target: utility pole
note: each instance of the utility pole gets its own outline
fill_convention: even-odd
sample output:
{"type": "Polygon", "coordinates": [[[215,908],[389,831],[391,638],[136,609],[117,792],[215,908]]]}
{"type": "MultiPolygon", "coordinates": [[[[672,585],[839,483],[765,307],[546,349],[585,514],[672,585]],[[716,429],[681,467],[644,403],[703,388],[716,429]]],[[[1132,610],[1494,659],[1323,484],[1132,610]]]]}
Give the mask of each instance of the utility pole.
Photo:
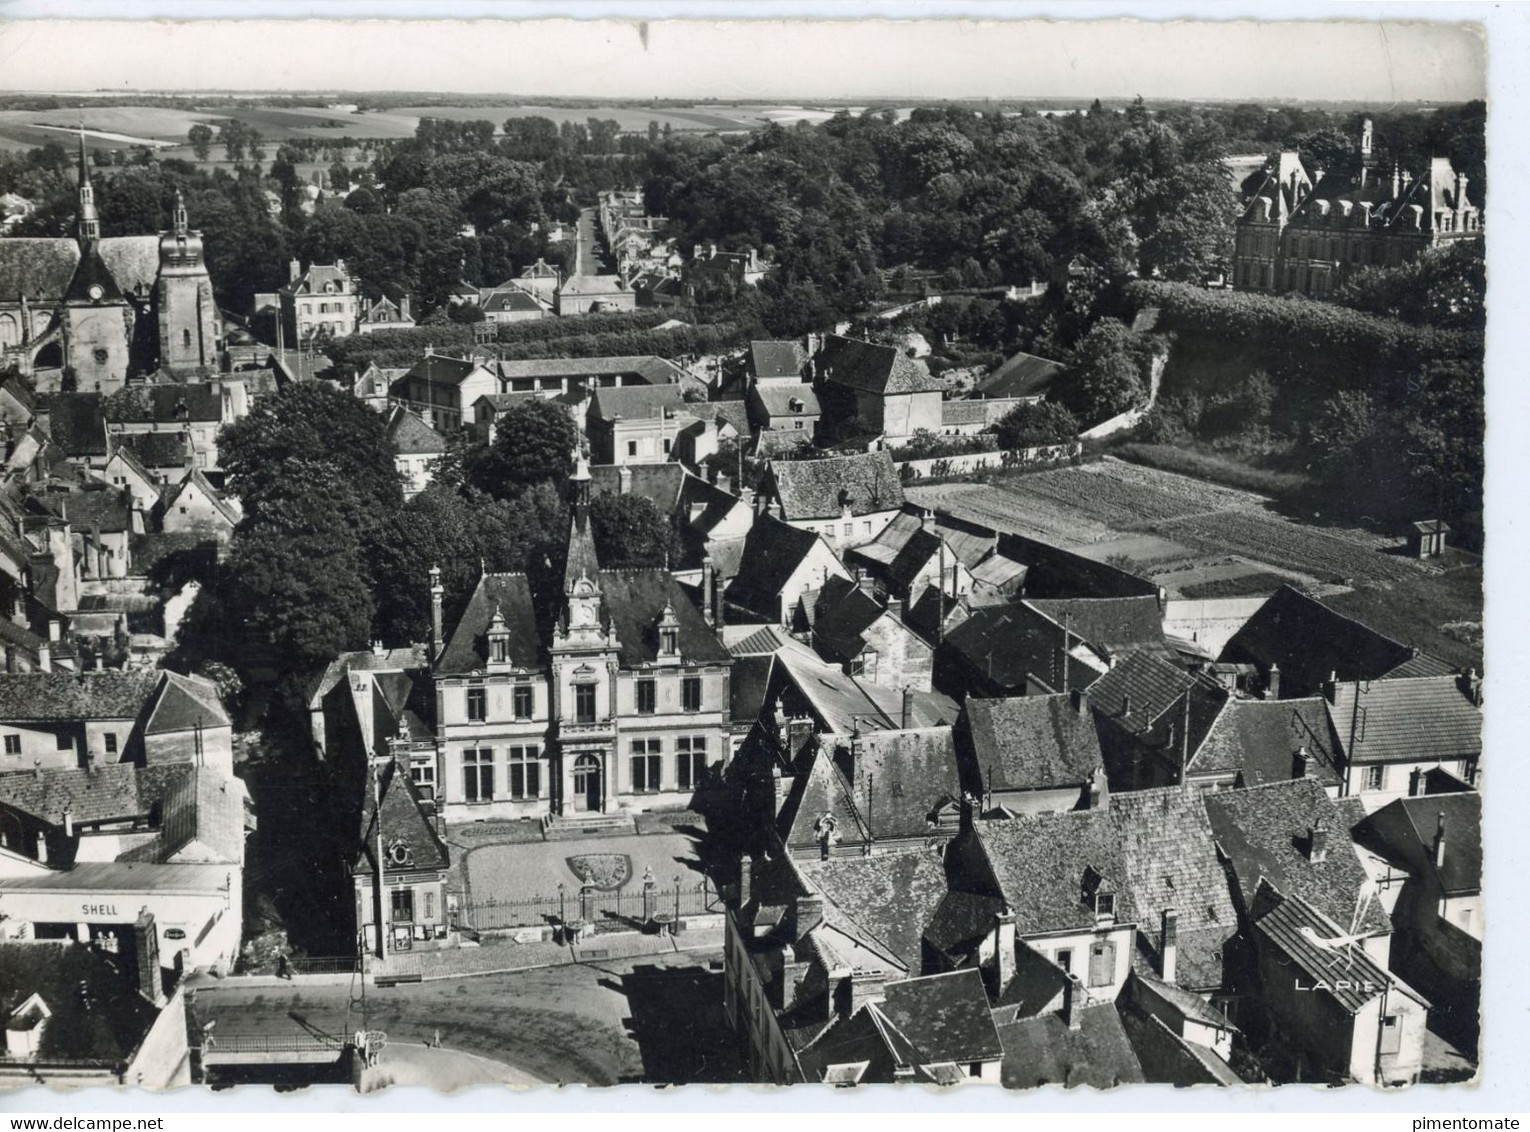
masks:
{"type": "Polygon", "coordinates": [[[384,850],[383,824],[381,813],[381,779],[384,765],[393,760],[388,756],[372,756],[369,761],[373,774],[374,819],[375,841],[374,870],[375,874],[375,918],[377,929],[377,954],[382,961],[388,958],[387,898],[385,880],[386,860],[384,850]]]}

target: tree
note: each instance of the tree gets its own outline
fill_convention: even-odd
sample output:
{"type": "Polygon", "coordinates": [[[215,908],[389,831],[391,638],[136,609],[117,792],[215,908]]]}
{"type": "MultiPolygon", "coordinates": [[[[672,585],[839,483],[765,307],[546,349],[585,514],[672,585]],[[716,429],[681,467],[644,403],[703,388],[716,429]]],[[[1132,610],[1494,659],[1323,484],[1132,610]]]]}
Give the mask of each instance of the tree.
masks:
{"type": "Polygon", "coordinates": [[[1039,401],[1018,406],[999,421],[995,429],[1000,447],[1004,449],[1028,448],[1067,443],[1076,439],[1080,430],[1077,418],[1065,407],[1050,401],[1039,401]]]}
{"type": "Polygon", "coordinates": [[[188,129],[188,140],[198,161],[205,161],[209,158],[210,148],[214,138],[214,131],[204,123],[198,122],[188,129]]]}
{"type": "Polygon", "coordinates": [[[1075,346],[1073,359],[1074,379],[1064,385],[1063,395],[1067,405],[1081,422],[1097,423],[1143,403],[1148,395],[1143,373],[1149,352],[1118,319],[1103,318],[1075,346]]]}
{"type": "Polygon", "coordinates": [[[498,498],[512,497],[539,484],[561,485],[572,472],[575,451],[580,443],[578,429],[566,407],[554,401],[532,398],[510,408],[498,419],[494,444],[475,467],[476,485],[498,498]]]}
{"type": "Polygon", "coordinates": [[[681,549],[675,529],[669,520],[649,498],[640,495],[602,494],[592,498],[589,510],[592,532],[598,557],[603,568],[615,569],[626,568],[667,567],[672,559],[678,560],[681,549]]]}

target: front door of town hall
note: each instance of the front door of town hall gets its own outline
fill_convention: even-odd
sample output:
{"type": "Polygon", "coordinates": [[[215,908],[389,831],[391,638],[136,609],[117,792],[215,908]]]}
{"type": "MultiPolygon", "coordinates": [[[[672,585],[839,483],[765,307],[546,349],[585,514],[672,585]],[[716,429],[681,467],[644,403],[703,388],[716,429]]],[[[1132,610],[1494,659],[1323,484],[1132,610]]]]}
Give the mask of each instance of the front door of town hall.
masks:
{"type": "Polygon", "coordinates": [[[602,770],[599,758],[592,754],[581,754],[576,759],[573,770],[573,808],[578,812],[599,812],[602,808],[602,770]]]}

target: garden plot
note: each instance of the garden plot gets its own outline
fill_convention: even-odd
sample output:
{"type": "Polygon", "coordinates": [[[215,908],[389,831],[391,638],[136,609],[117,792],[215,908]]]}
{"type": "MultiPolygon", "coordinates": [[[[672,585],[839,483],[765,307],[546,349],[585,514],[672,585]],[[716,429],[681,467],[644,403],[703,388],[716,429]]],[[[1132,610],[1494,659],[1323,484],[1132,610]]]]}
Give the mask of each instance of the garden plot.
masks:
{"type": "Polygon", "coordinates": [[[1419,571],[1403,559],[1388,555],[1366,545],[1296,524],[1276,516],[1245,510],[1230,510],[1207,515],[1194,515],[1160,524],[1157,529],[1175,540],[1203,547],[1207,552],[1233,554],[1278,568],[1300,572],[1322,580],[1341,583],[1356,580],[1381,582],[1413,576],[1419,571]]]}
{"type": "Polygon", "coordinates": [[[1210,511],[1233,508],[1253,508],[1268,504],[1267,497],[1255,493],[1212,483],[1192,477],[1106,456],[1101,463],[1087,466],[1098,474],[1108,475],[1125,483],[1136,484],[1183,500],[1194,511],[1210,511]]]}

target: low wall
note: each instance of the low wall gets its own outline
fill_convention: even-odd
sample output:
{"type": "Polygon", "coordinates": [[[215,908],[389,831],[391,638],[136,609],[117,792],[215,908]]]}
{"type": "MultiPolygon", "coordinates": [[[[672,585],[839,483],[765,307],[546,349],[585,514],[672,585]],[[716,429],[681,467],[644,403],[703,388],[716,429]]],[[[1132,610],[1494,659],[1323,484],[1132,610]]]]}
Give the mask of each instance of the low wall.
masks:
{"type": "Polygon", "coordinates": [[[966,474],[982,470],[1014,469],[1037,465],[1049,465],[1077,457],[1082,451],[1081,443],[1071,443],[1022,449],[998,450],[896,462],[900,476],[905,482],[924,478],[966,474]]]}

